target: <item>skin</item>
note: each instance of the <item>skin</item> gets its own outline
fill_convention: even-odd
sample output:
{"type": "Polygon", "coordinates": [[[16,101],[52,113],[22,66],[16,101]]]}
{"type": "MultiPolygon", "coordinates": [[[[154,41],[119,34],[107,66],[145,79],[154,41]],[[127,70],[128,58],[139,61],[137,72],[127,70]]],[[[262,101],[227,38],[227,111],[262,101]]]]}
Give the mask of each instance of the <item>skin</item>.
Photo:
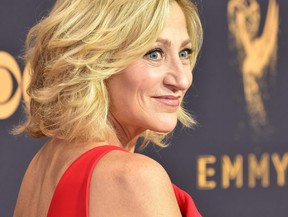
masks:
{"type": "MultiPolygon", "coordinates": [[[[189,58],[191,51],[191,44],[187,31],[185,18],[181,9],[176,2],[172,2],[171,8],[167,23],[163,31],[151,49],[144,56],[133,63],[119,74],[114,76],[108,80],[107,84],[111,105],[110,109],[111,117],[118,134],[118,144],[129,147],[129,144],[135,144],[135,141],[142,132],[147,129],[160,132],[170,132],[175,128],[177,121],[177,111],[186,92],[191,85],[192,81],[192,76],[189,58]]],[[[171,217],[181,216],[180,212],[171,184],[169,177],[161,165],[151,159],[139,154],[129,154],[120,152],[107,154],[96,167],[93,174],[91,191],[95,193],[90,196],[90,213],[101,216],[144,216],[171,217]],[[118,162],[112,166],[111,162],[118,162]]]]}
{"type": "Polygon", "coordinates": [[[130,217],[181,217],[181,215],[169,177],[161,165],[155,161],[143,155],[133,153],[136,140],[142,132],[148,129],[160,132],[171,132],[177,124],[177,111],[185,93],[192,83],[192,74],[188,58],[191,46],[186,28],[185,16],[177,3],[172,2],[169,16],[165,28],[151,49],[146,55],[136,61],[119,74],[112,77],[107,82],[111,103],[110,118],[118,134],[111,134],[108,143],[99,142],[79,143],[69,143],[53,138],[46,143],[34,157],[27,170],[22,183],[13,217],[46,217],[53,194],[58,182],[66,170],[80,155],[97,146],[111,144],[128,149],[129,152],[117,151],[112,151],[105,155],[97,164],[93,171],[90,187],[89,202],[89,217],[130,217]]]}
{"type": "Polygon", "coordinates": [[[128,66],[125,70],[107,80],[107,87],[110,94],[110,116],[120,138],[119,143],[123,146],[128,147],[135,144],[135,140],[147,129],[158,132],[169,133],[175,128],[177,121],[177,111],[185,94],[192,82],[192,76],[189,58],[191,51],[191,43],[186,29],[186,25],[183,13],[177,3],[172,3],[172,12],[169,17],[166,26],[153,46],[144,56],[128,66]]]}

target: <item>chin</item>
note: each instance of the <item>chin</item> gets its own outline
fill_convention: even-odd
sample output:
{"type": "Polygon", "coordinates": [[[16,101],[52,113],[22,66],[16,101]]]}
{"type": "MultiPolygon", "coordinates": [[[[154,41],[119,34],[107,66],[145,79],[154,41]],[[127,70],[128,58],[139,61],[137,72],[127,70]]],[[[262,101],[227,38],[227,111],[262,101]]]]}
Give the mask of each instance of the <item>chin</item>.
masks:
{"type": "Polygon", "coordinates": [[[164,122],[159,121],[158,123],[155,123],[154,127],[150,130],[161,133],[169,133],[175,129],[177,122],[177,120],[172,122],[162,121],[164,122]]]}

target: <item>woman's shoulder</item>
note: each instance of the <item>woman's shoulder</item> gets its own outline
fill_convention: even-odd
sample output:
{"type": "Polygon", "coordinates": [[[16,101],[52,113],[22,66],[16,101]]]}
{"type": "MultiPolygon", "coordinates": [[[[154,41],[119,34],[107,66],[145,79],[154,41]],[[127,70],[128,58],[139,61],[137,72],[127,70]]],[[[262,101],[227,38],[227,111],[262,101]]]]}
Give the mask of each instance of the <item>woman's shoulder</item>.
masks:
{"type": "Polygon", "coordinates": [[[125,152],[119,151],[112,151],[105,155],[97,164],[94,170],[93,177],[97,177],[97,182],[101,181],[105,177],[109,177],[109,180],[115,182],[120,185],[125,183],[131,185],[140,184],[145,181],[150,181],[146,184],[153,184],[152,181],[163,181],[163,184],[167,184],[171,185],[171,182],[167,173],[165,170],[158,162],[151,158],[142,154],[125,152]]]}
{"type": "Polygon", "coordinates": [[[180,213],[170,179],[165,170],[158,162],[142,154],[130,153],[119,151],[112,151],[103,157],[96,166],[92,175],[90,191],[90,202],[94,205],[89,208],[91,213],[101,210],[105,211],[105,215],[114,216],[112,215],[122,216],[118,213],[123,213],[123,216],[138,216],[134,214],[139,212],[139,216],[178,216],[180,213]],[[109,213],[103,209],[103,206],[112,206],[116,209],[110,209],[109,213]]]}

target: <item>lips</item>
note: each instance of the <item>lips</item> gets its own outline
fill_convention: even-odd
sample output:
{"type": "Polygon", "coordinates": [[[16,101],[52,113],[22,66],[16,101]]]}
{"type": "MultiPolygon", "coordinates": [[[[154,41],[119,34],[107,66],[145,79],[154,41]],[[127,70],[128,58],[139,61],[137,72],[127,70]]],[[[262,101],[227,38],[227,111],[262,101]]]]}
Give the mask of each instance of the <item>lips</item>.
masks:
{"type": "Polygon", "coordinates": [[[178,107],[180,104],[180,96],[166,95],[162,95],[164,96],[159,96],[153,97],[154,99],[160,103],[161,103],[168,106],[174,107],[178,107]]]}

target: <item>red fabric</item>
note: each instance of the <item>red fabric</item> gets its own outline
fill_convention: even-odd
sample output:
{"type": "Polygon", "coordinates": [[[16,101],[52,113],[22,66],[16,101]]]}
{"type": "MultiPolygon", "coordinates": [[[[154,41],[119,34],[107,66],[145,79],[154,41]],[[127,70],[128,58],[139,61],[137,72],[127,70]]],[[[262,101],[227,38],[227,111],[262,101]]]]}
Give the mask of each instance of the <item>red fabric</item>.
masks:
{"type": "Polygon", "coordinates": [[[197,209],[195,205],[193,200],[190,195],[178,187],[174,184],[173,183],[173,187],[176,197],[177,201],[183,217],[202,217],[202,216],[197,209]]]}
{"type": "MultiPolygon", "coordinates": [[[[74,161],[61,178],[56,188],[49,208],[47,217],[88,217],[88,209],[89,193],[91,176],[94,168],[97,162],[107,153],[113,150],[119,150],[126,151],[125,149],[115,146],[108,145],[110,146],[100,146],[92,149],[82,155],[76,160],[74,161]]],[[[188,217],[201,217],[191,197],[185,192],[173,184],[173,188],[181,211],[183,216],[188,217]]]]}

